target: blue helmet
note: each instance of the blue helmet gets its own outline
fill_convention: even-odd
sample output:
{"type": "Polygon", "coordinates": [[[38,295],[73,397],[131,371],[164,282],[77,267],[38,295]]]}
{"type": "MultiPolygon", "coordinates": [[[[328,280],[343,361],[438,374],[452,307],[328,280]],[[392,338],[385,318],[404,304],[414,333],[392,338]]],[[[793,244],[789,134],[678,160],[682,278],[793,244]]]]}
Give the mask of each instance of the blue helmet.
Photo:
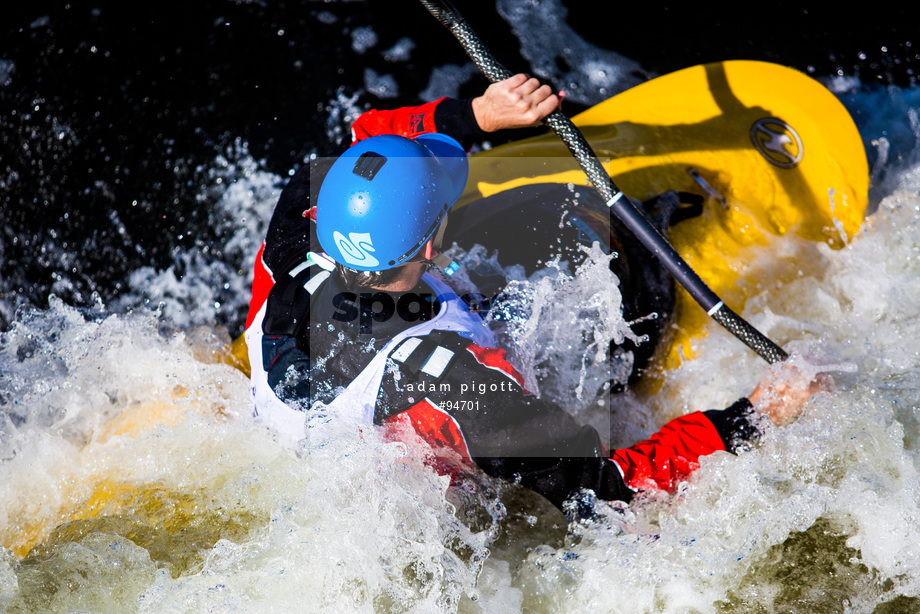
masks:
{"type": "Polygon", "coordinates": [[[351,147],[334,162],[322,183],[317,200],[316,213],[316,233],[323,251],[335,261],[358,271],[378,271],[393,268],[413,257],[438,229],[447,212],[463,192],[468,174],[468,163],[465,152],[457,141],[443,134],[422,134],[413,139],[392,135],[374,136],[361,141],[351,147]]]}

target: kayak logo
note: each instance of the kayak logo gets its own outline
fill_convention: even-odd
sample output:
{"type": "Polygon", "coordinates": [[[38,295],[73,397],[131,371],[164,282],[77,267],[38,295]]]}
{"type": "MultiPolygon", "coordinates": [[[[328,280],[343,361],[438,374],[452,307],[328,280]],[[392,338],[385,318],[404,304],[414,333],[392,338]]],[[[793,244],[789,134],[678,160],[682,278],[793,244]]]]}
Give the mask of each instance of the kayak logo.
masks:
{"type": "Polygon", "coordinates": [[[785,169],[795,168],[803,158],[803,147],[802,140],[794,129],[787,123],[780,119],[771,117],[758,120],[752,125],[750,133],[753,145],[772,165],[785,169]]]}
{"type": "Polygon", "coordinates": [[[375,252],[371,238],[370,233],[349,233],[349,237],[347,238],[336,230],[333,234],[333,239],[342,257],[348,264],[365,267],[370,267],[377,266],[380,262],[368,252],[375,252]]]}

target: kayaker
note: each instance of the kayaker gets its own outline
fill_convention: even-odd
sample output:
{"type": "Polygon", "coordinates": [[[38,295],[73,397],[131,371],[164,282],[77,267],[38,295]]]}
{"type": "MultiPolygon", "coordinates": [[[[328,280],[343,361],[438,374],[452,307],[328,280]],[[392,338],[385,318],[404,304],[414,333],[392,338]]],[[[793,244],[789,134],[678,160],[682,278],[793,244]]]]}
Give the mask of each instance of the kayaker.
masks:
{"type": "Polygon", "coordinates": [[[437,252],[450,207],[462,193],[468,173],[466,151],[472,143],[495,131],[533,126],[558,107],[565,95],[524,75],[516,75],[471,100],[443,99],[413,107],[363,113],[353,125],[353,145],[340,155],[299,170],[283,190],[258,257],[246,334],[251,363],[254,410],[260,420],[291,441],[304,437],[306,412],[324,411],[365,425],[410,424],[431,446],[495,476],[519,481],[560,507],[576,490],[591,489],[600,499],[629,501],[637,490],[672,487],[697,467],[699,457],[720,450],[735,452],[758,435],[759,410],[779,424],[797,416],[810,395],[825,386],[787,370],[781,384],[768,377],[750,397],[740,399],[726,409],[697,412],[672,420],[648,440],[622,450],[605,451],[598,433],[553,404],[528,393],[520,376],[479,316],[431,267],[452,268],[437,252]]]}

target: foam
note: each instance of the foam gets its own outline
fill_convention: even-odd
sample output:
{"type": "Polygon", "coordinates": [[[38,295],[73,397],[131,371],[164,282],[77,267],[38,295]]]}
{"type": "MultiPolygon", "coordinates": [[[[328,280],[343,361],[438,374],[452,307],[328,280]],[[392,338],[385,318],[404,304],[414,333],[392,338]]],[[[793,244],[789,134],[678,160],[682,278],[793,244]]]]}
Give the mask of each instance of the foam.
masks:
{"type": "MultiPolygon", "coordinates": [[[[427,465],[428,451],[417,440],[398,444],[374,429],[357,430],[335,423],[292,451],[251,421],[247,379],[219,358],[229,338],[212,327],[217,309],[244,309],[251,262],[277,196],[280,177],[264,172],[243,150],[215,161],[211,183],[220,196],[212,222],[223,227],[219,246],[178,252],[173,269],[136,271],[124,303],[79,311],[54,298],[44,310],[15,313],[6,298],[2,308],[13,322],[0,339],[0,609],[43,611],[382,611],[699,612],[841,608],[869,612],[902,596],[899,604],[915,610],[920,592],[920,458],[920,286],[920,171],[910,119],[914,92],[892,95],[854,93],[869,109],[892,104],[904,123],[864,129],[867,143],[887,129],[899,153],[884,162],[886,180],[877,211],[857,237],[839,251],[787,237],[767,253],[750,252],[743,276],[753,281],[765,267],[786,266],[781,286],[755,289],[742,315],[771,337],[788,340],[800,367],[832,371],[837,388],[812,400],[796,424],[766,430],[761,446],[740,455],[715,454],[673,495],[644,495],[629,506],[598,504],[594,521],[571,525],[536,497],[482,478],[454,486],[427,465]]],[[[616,317],[614,292],[595,305],[591,286],[613,287],[604,259],[595,254],[575,279],[563,264],[531,280],[507,269],[523,295],[543,302],[517,323],[521,355],[534,368],[544,362],[564,364],[557,388],[543,386],[543,395],[590,388],[591,370],[581,371],[590,341],[573,356],[566,344],[628,334],[616,317]],[[550,319],[604,305],[609,316],[568,328],[547,326],[550,319]]],[[[655,399],[633,399],[622,418],[638,433],[688,411],[724,406],[752,389],[769,368],[729,334],[715,327],[694,349],[699,358],[676,369],[655,399]]],[[[330,127],[344,123],[355,103],[342,95],[330,108],[330,127]]]]}

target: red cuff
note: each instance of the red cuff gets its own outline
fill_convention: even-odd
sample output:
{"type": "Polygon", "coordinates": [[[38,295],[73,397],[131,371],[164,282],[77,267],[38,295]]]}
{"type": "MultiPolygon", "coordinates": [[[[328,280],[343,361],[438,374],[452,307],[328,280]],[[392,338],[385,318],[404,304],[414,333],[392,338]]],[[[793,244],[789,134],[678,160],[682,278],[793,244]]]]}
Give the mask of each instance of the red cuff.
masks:
{"type": "Polygon", "coordinates": [[[366,138],[384,134],[392,134],[412,138],[420,134],[436,132],[435,121],[435,108],[444,98],[439,100],[412,107],[404,107],[392,110],[371,110],[362,114],[352,125],[353,135],[353,144],[366,138]]]}
{"type": "Polygon", "coordinates": [[[711,421],[700,411],[670,421],[649,439],[625,449],[614,451],[611,457],[623,473],[625,483],[633,490],[644,490],[655,489],[670,490],[699,467],[698,458],[726,448],[721,437],[711,421]]]}

